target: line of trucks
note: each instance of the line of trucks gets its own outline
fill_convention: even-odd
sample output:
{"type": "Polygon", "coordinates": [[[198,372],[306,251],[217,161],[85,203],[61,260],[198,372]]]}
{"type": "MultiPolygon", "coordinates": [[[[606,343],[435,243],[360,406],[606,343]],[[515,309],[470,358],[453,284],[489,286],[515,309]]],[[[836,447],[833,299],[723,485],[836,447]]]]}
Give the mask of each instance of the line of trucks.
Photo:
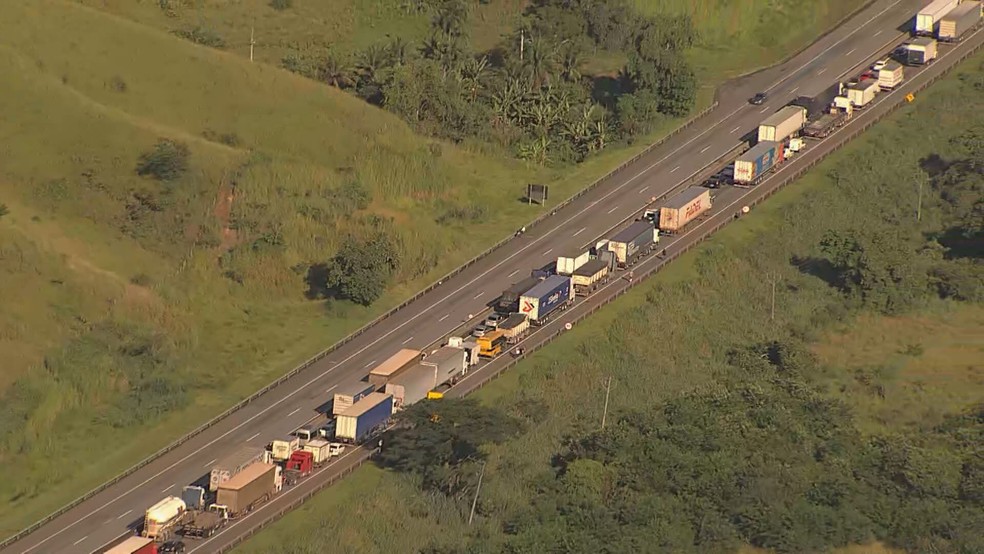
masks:
{"type": "MultiPolygon", "coordinates": [[[[519,343],[531,331],[610,281],[617,272],[629,269],[659,249],[660,236],[679,233],[711,212],[712,197],[707,187],[689,187],[654,208],[646,209],[641,217],[623,229],[589,247],[562,256],[505,290],[493,306],[493,313],[467,337],[451,337],[446,344],[428,353],[403,348],[370,370],[366,379],[350,384],[331,396],[331,407],[293,434],[273,440],[266,448],[244,446],[215,463],[205,483],[184,487],[180,496],[168,496],[146,510],[141,535],[130,537],[106,552],[113,554],[159,554],[162,544],[178,537],[210,537],[228,522],[246,514],[342,454],[347,445],[367,443],[385,429],[394,413],[427,398],[438,398],[483,359],[495,358],[519,343]]],[[[903,63],[887,58],[846,83],[838,82],[812,97],[799,97],[759,124],[756,143],[738,156],[713,182],[720,184],[722,174],[734,186],[754,186],[806,145],[802,137],[822,139],[847,122],[855,112],[870,105],[880,91],[896,88],[904,79],[903,63]]],[[[907,65],[923,65],[937,57],[937,42],[958,40],[982,21],[981,1],[934,0],[916,16],[915,39],[896,50],[894,56],[907,65]]]]}

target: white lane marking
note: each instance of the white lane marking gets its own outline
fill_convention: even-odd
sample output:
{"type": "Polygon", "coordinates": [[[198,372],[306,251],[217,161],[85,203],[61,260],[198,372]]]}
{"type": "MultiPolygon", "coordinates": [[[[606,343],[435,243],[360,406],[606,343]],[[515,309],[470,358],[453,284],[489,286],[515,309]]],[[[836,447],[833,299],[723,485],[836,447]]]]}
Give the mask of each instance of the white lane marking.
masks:
{"type": "Polygon", "coordinates": [[[729,132],[732,134],[739,130],[740,128],[740,126],[737,126],[729,132]]]}
{"type": "Polygon", "coordinates": [[[287,413],[287,417],[289,417],[295,414],[300,411],[300,408],[298,408],[292,411],[288,414],[287,413]]]}
{"type": "Polygon", "coordinates": [[[767,106],[760,110],[760,113],[764,113],[770,109],[771,108],[767,106]]]}
{"type": "Polygon", "coordinates": [[[818,76],[824,73],[827,69],[826,65],[825,67],[821,68],[817,73],[818,76]]]}
{"type": "Polygon", "coordinates": [[[553,248],[551,248],[542,253],[543,256],[546,256],[550,254],[551,251],[552,253],[553,248]]]}
{"type": "Polygon", "coordinates": [[[258,432],[247,438],[245,442],[248,442],[256,438],[260,433],[258,432]]]}
{"type": "Polygon", "coordinates": [[[73,543],[73,547],[75,545],[77,545],[82,542],[88,538],[88,536],[85,536],[78,540],[73,543]]]}
{"type": "Polygon", "coordinates": [[[798,86],[796,87],[795,87],[789,91],[790,94],[794,93],[799,90],[800,87],[798,86]]]}
{"type": "Polygon", "coordinates": [[[616,206],[612,208],[606,213],[610,214],[614,212],[618,207],[616,206]]]}
{"type": "Polygon", "coordinates": [[[484,293],[484,291],[480,291],[479,293],[473,296],[473,300],[476,299],[480,298],[484,293]]]}
{"type": "Polygon", "coordinates": [[[516,269],[507,276],[507,277],[511,277],[520,271],[520,269],[516,269]]]}
{"type": "MultiPolygon", "coordinates": [[[[337,383],[326,390],[326,393],[330,393],[331,392],[339,386],[337,383]]],[[[255,435],[254,436],[255,438],[255,435]]]]}
{"type": "Polygon", "coordinates": [[[879,30],[872,36],[876,36],[875,37],[879,35],[883,32],[883,30],[879,30]]]}
{"type": "Polygon", "coordinates": [[[445,315],[439,319],[439,322],[443,321],[449,317],[450,315],[451,314],[447,314],[445,315]]]}
{"type": "Polygon", "coordinates": [[[847,53],[845,56],[849,56],[854,52],[855,52],[856,49],[853,49],[848,52],[847,53]]]}
{"type": "Polygon", "coordinates": [[[411,336],[402,342],[403,346],[404,345],[411,341],[415,337],[411,336]]]}
{"type": "Polygon", "coordinates": [[[646,186],[639,190],[639,194],[641,194],[645,192],[645,191],[649,189],[649,185],[646,186]]]}
{"type": "Polygon", "coordinates": [[[700,153],[703,153],[710,148],[710,145],[706,146],[702,149],[701,148],[700,153]]]}
{"type": "Polygon", "coordinates": [[[671,169],[670,173],[672,173],[680,169],[680,167],[679,165],[671,169]]]}
{"type": "Polygon", "coordinates": [[[175,486],[175,484],[171,484],[160,491],[160,493],[163,493],[169,490],[175,486]]]}
{"type": "MultiPolygon", "coordinates": [[[[130,509],[132,510],[128,510],[120,515],[116,518],[117,520],[121,519],[131,513],[134,510],[130,509]]],[[[167,490],[166,488],[165,491],[167,490]]]]}
{"type": "MultiPolygon", "coordinates": [[[[432,305],[423,309],[407,320],[342,360],[336,365],[323,372],[257,413],[251,416],[231,429],[131,488],[121,493],[107,503],[59,529],[23,552],[26,553],[37,548],[80,523],[92,515],[144,486],[164,473],[176,467],[201,451],[207,448],[285,402],[312,384],[323,378],[336,368],[371,348],[436,307],[517,256],[591,209],[597,203],[610,197],[652,169],[716,128],[746,107],[742,105],[734,110],[700,133],[683,143],[664,157],[651,164],[604,195],[556,226],[546,233],[534,239],[512,254],[432,305]]],[[[839,40],[796,69],[777,81],[765,90],[768,92],[794,76],[802,70],[858,32],[869,23],[899,4],[901,0],[896,1],[839,40]]],[[[609,214],[617,208],[613,208],[609,214]]]]}
{"type": "Polygon", "coordinates": [[[212,460],[204,464],[203,467],[208,467],[214,464],[217,460],[218,459],[212,459],[212,460]]]}
{"type": "Polygon", "coordinates": [[[372,360],[363,367],[367,368],[375,364],[376,362],[376,360],[372,360]]]}
{"type": "Polygon", "coordinates": [[[585,230],[586,230],[586,227],[582,227],[581,229],[575,232],[572,236],[576,236],[585,230]]]}

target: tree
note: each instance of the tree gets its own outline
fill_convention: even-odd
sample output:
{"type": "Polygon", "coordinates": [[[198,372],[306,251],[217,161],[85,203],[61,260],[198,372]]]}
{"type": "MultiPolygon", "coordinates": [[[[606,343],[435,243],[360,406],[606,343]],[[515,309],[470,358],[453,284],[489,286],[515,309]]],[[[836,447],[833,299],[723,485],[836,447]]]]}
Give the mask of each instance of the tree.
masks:
{"type": "Polygon", "coordinates": [[[326,274],[326,286],[337,297],[368,306],[381,296],[389,279],[398,265],[396,248],[389,236],[380,232],[366,240],[361,240],[351,235],[345,238],[339,250],[329,263],[326,274]]]}
{"type": "Polygon", "coordinates": [[[342,89],[350,87],[354,85],[354,81],[351,68],[344,58],[333,52],[329,52],[324,58],[318,70],[318,78],[331,86],[342,89]]]}
{"type": "Polygon", "coordinates": [[[174,181],[181,177],[187,170],[189,166],[190,151],[184,143],[162,138],[155,145],[152,151],[140,155],[136,169],[137,174],[141,176],[149,176],[160,181],[174,181]]]}
{"type": "Polygon", "coordinates": [[[4,216],[9,214],[9,210],[7,206],[4,204],[0,203],[0,219],[4,216]]]}

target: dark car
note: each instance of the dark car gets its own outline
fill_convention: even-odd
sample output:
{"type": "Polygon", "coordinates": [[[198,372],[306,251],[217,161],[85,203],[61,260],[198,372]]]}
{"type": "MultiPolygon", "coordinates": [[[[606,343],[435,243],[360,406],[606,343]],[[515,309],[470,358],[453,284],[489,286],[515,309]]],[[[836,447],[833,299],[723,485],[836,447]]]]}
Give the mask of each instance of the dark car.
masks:
{"type": "Polygon", "coordinates": [[[171,541],[163,544],[158,548],[157,552],[161,554],[181,554],[185,552],[185,544],[180,541],[171,541]]]}
{"type": "Polygon", "coordinates": [[[761,105],[767,99],[767,94],[763,92],[760,92],[756,94],[749,100],[751,104],[756,105],[761,105]]]}

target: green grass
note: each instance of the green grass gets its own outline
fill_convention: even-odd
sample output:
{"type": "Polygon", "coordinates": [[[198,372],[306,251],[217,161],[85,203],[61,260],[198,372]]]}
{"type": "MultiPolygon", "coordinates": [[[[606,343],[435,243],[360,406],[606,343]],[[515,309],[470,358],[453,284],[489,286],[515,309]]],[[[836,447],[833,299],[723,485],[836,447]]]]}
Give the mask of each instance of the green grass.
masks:
{"type": "MultiPolygon", "coordinates": [[[[919,433],[936,425],[944,415],[958,414],[980,400],[984,385],[981,362],[984,313],[982,305],[931,300],[909,315],[892,318],[854,311],[828,283],[790,264],[793,257],[818,256],[818,243],[828,229],[848,229],[860,223],[913,226],[930,235],[948,226],[937,198],[926,196],[922,222],[914,222],[916,159],[935,153],[952,160],[951,138],[981,122],[982,99],[979,84],[984,71],[984,55],[978,55],[888,119],[682,259],[476,393],[480,401],[514,411],[519,401],[536,401],[541,419],[516,440],[490,448],[477,525],[466,532],[494,545],[506,518],[528,505],[538,486],[554,477],[549,462],[567,438],[598,428],[603,407],[605,378],[612,377],[612,413],[646,407],[704,387],[727,363],[727,351],[736,346],[775,340],[808,342],[818,354],[823,370],[816,380],[830,396],[847,401],[862,431],[919,433]],[[781,275],[775,321],[769,320],[770,275],[781,275]],[[876,385],[883,386],[883,398],[871,394],[876,385]],[[892,161],[870,169],[870,160],[892,161]],[[834,172],[851,177],[838,184],[834,172]]],[[[416,551],[432,544],[456,544],[463,520],[448,520],[446,501],[418,491],[407,496],[407,478],[387,472],[372,493],[336,511],[325,508],[332,497],[353,498],[351,486],[345,481],[312,500],[307,508],[321,515],[320,522],[293,513],[238,549],[243,553],[312,552],[326,544],[347,552],[416,551]],[[418,531],[395,540],[379,535],[371,543],[339,541],[326,530],[356,527],[355,536],[369,536],[392,520],[406,526],[407,517],[418,531]],[[413,509],[375,514],[365,507],[382,503],[387,506],[415,505],[413,509]],[[438,522],[442,531],[427,533],[438,522]]],[[[870,551],[892,552],[876,543],[870,551]]],[[[843,552],[867,551],[869,547],[857,546],[843,552]]]]}
{"type": "MultiPolygon", "coordinates": [[[[3,76],[0,199],[12,212],[0,220],[0,354],[0,392],[7,395],[0,413],[0,464],[6,476],[0,486],[0,534],[9,535],[121,471],[403,299],[545,210],[515,202],[527,182],[550,182],[557,203],[679,124],[667,119],[648,137],[622,149],[611,149],[576,168],[532,168],[481,145],[454,146],[417,136],[400,120],[342,93],[275,68],[283,54],[297,48],[356,50],[391,35],[419,38],[427,28],[424,16],[405,16],[397,1],[295,2],[294,8],[278,13],[261,0],[228,3],[171,1],[173,17],[160,10],[158,2],[41,0],[8,7],[0,23],[0,72],[3,76]],[[371,309],[304,299],[303,266],[329,258],[343,233],[364,229],[367,215],[391,218],[405,260],[395,283],[371,309]],[[162,418],[108,425],[119,397],[131,390],[134,375],[167,371],[185,390],[178,407],[162,418]],[[162,185],[134,175],[135,160],[162,136],[184,141],[191,150],[191,172],[174,184],[162,185]],[[370,208],[349,219],[331,202],[330,190],[355,179],[373,196],[370,208]],[[434,222],[446,209],[485,204],[490,216],[468,229],[434,222]],[[216,31],[228,45],[224,51],[196,46],[171,33],[197,25],[216,31]],[[106,329],[130,329],[158,355],[136,356],[124,346],[109,347],[106,329]],[[167,206],[130,222],[127,209],[135,191],[150,192],[167,206]],[[248,61],[249,27],[256,21],[256,64],[248,61]],[[327,219],[301,215],[319,209],[327,219]]],[[[474,13],[472,36],[478,48],[494,45],[515,19],[521,0],[496,0],[474,13]]],[[[818,34],[827,20],[818,20],[803,36],[818,34]]]]}

